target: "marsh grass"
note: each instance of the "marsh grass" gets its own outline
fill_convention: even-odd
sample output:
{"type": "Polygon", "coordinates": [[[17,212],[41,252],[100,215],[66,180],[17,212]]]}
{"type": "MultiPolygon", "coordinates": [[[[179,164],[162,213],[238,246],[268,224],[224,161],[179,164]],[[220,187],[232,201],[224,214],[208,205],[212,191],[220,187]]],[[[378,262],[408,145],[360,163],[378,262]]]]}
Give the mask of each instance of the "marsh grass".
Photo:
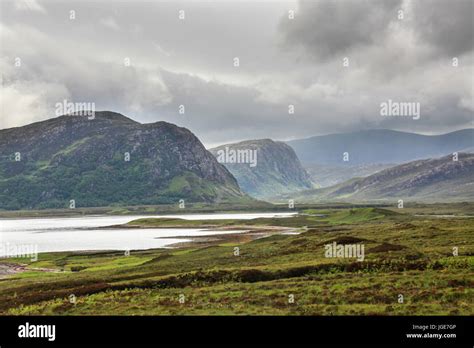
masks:
{"type": "MultiPolygon", "coordinates": [[[[197,221],[173,219],[141,219],[130,224],[142,227],[163,227],[184,224],[188,227],[217,226],[278,226],[295,228],[302,232],[297,235],[279,234],[245,243],[227,242],[201,247],[132,251],[131,256],[124,256],[122,252],[84,253],[53,253],[41,254],[37,262],[8,259],[0,262],[25,262],[31,270],[0,280],[0,313],[18,315],[107,315],[366,315],[474,315],[474,218],[416,216],[416,212],[399,212],[375,207],[330,209],[317,207],[306,210],[296,217],[243,220],[219,220],[197,221]],[[365,247],[365,260],[324,258],[324,244],[335,242],[340,243],[363,243],[365,247]],[[54,269],[62,272],[50,273],[34,271],[34,267],[54,269]],[[77,298],[76,304],[71,304],[68,298],[73,293],[77,298]],[[234,246],[240,247],[240,256],[233,256],[234,246]],[[185,295],[185,304],[178,303],[179,294],[185,295]],[[453,256],[453,247],[459,247],[459,256],[453,256]],[[289,294],[294,295],[295,303],[288,303],[289,294]],[[404,299],[402,304],[397,301],[401,293],[404,299]]],[[[417,207],[428,213],[430,207],[417,207]]]]}

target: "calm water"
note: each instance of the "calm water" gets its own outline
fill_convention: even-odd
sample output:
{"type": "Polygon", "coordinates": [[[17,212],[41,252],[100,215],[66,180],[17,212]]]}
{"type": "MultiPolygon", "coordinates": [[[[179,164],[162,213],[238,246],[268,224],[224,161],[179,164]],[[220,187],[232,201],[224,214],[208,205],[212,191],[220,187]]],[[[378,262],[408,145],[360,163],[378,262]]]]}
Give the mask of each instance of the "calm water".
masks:
{"type": "Polygon", "coordinates": [[[191,220],[216,219],[251,219],[261,217],[288,217],[294,213],[253,213],[251,214],[203,214],[140,216],[95,216],[59,218],[4,219],[0,219],[0,257],[9,255],[18,247],[28,248],[34,246],[38,252],[100,250],[138,250],[165,247],[177,242],[182,242],[190,239],[178,237],[199,236],[204,236],[217,234],[243,232],[237,231],[216,232],[190,228],[186,229],[113,229],[109,230],[97,229],[101,227],[122,224],[138,218],[165,217],[173,217],[191,220]],[[8,247],[10,251],[6,251],[8,247]]]}

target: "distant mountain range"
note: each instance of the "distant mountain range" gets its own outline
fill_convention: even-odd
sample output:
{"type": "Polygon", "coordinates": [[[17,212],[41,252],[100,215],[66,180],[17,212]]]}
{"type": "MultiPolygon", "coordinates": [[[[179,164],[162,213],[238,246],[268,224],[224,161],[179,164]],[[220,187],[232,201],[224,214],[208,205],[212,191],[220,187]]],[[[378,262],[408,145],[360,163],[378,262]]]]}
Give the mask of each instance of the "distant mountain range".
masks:
{"type": "Polygon", "coordinates": [[[301,164],[292,148],[284,143],[267,139],[260,140],[252,140],[231,144],[223,145],[209,150],[218,160],[224,164],[235,177],[242,190],[252,196],[258,198],[264,198],[274,196],[282,193],[293,192],[308,189],[313,187],[310,177],[301,164]],[[239,158],[232,159],[233,150],[239,158]],[[251,162],[254,157],[255,161],[251,162]]]}
{"type": "Polygon", "coordinates": [[[438,157],[450,154],[454,152],[471,152],[474,147],[474,129],[465,129],[446,134],[430,136],[389,130],[370,130],[351,133],[318,136],[286,142],[295,150],[298,157],[305,167],[310,164],[327,165],[334,165],[397,164],[420,159],[438,157]],[[344,153],[347,153],[346,160],[344,162],[344,153]]]}
{"type": "Polygon", "coordinates": [[[326,188],[309,190],[292,195],[288,195],[282,198],[294,198],[298,202],[342,201],[357,202],[384,201],[395,201],[402,199],[409,201],[427,202],[474,201],[474,154],[460,153],[456,162],[451,155],[434,159],[418,160],[388,168],[364,178],[354,178],[345,182],[326,188]]]}
{"type": "Polygon", "coordinates": [[[22,127],[0,130],[0,209],[67,208],[74,199],[76,207],[89,207],[94,206],[178,203],[181,198],[187,202],[249,202],[253,200],[241,191],[235,179],[223,165],[219,164],[189,130],[164,122],[141,124],[117,113],[109,112],[96,112],[93,121],[83,116],[66,115],[22,127]]]}

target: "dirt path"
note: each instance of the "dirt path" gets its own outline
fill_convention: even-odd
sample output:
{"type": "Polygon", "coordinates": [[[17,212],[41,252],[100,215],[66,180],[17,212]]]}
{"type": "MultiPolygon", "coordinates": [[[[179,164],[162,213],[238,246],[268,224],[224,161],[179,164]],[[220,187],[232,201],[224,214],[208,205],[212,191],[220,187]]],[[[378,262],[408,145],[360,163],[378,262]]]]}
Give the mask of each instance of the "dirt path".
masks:
{"type": "Polygon", "coordinates": [[[0,278],[4,278],[9,276],[13,274],[19,273],[25,271],[26,267],[26,265],[13,264],[9,263],[0,263],[0,278]]]}
{"type": "Polygon", "coordinates": [[[59,273],[60,272],[64,272],[56,269],[40,268],[27,268],[27,265],[25,264],[3,263],[0,263],[0,279],[19,273],[27,271],[51,272],[59,273]]]}

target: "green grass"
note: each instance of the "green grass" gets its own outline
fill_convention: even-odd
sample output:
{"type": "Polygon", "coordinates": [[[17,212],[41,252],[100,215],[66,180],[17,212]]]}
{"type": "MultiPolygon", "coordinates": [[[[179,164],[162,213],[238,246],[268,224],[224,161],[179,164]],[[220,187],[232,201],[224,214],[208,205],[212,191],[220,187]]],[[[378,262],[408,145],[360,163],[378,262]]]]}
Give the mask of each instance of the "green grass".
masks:
{"type": "MultiPolygon", "coordinates": [[[[146,227],[187,225],[196,226],[211,224],[218,226],[275,226],[294,227],[303,232],[298,235],[276,235],[240,244],[231,241],[203,247],[133,251],[129,257],[120,252],[86,253],[43,253],[37,262],[18,260],[13,261],[28,263],[30,267],[52,268],[63,272],[49,273],[33,271],[22,273],[0,280],[0,313],[18,315],[107,315],[380,315],[474,315],[474,218],[440,218],[376,208],[335,208],[313,207],[296,217],[243,220],[221,220],[196,221],[173,219],[145,219],[133,222],[146,227]],[[365,248],[365,260],[325,258],[323,245],[333,243],[362,243],[365,248]],[[68,297],[73,294],[78,298],[75,304],[71,304],[68,297]],[[234,256],[234,246],[240,247],[240,256],[234,256]],[[453,247],[459,248],[459,256],[453,256],[453,247]],[[180,294],[185,296],[185,303],[178,302],[180,294]],[[294,295],[295,303],[288,302],[290,295],[294,295]],[[398,303],[399,295],[403,295],[404,303],[398,303]]],[[[0,262],[14,262],[10,259],[0,262]]]]}
{"type": "Polygon", "coordinates": [[[336,211],[332,211],[324,210],[320,211],[313,209],[306,210],[305,212],[309,214],[316,214],[327,215],[327,217],[323,217],[321,220],[327,222],[331,224],[351,224],[368,221],[380,219],[386,216],[392,216],[396,214],[396,213],[386,210],[378,208],[368,207],[370,208],[357,208],[340,210],[336,211]]]}
{"type": "Polygon", "coordinates": [[[366,222],[381,219],[385,217],[398,217],[397,213],[385,209],[375,208],[353,208],[349,209],[341,209],[325,210],[307,209],[302,211],[302,214],[287,218],[257,218],[249,220],[224,219],[220,220],[188,220],[177,218],[144,218],[131,221],[127,224],[128,226],[149,227],[160,227],[164,228],[177,227],[211,227],[234,226],[271,226],[294,227],[302,227],[315,226],[323,224],[331,224],[335,225],[354,224],[366,222]]]}

